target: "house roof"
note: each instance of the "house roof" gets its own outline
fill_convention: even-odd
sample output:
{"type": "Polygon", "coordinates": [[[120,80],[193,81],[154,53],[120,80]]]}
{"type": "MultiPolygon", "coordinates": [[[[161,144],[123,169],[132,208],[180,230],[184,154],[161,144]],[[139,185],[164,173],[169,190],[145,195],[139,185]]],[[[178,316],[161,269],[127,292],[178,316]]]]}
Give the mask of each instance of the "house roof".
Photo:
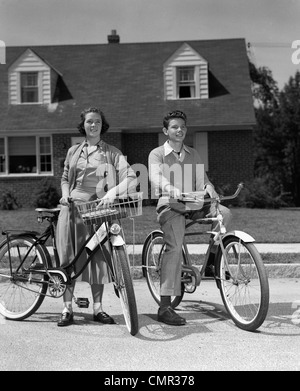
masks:
{"type": "Polygon", "coordinates": [[[87,107],[100,106],[113,130],[129,129],[133,130],[154,129],[161,129],[163,116],[170,110],[180,109],[186,112],[189,126],[202,127],[235,127],[240,128],[253,126],[255,122],[245,40],[241,38],[237,39],[203,40],[143,43],[72,45],[34,46],[30,48],[59,74],[62,80],[60,101],[50,105],[8,105],[8,69],[28,47],[6,47],[6,65],[0,65],[0,131],[23,129],[61,131],[76,130],[81,110],[87,107]],[[163,65],[185,42],[207,60],[209,68],[209,99],[181,100],[164,100],[163,65]]]}

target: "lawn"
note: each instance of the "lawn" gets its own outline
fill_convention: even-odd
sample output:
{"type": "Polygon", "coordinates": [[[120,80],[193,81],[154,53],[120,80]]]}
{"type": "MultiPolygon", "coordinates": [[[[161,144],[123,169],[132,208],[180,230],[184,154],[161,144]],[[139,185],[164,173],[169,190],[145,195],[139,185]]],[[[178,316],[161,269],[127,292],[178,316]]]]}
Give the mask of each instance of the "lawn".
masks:
{"type": "MultiPolygon", "coordinates": [[[[258,209],[232,208],[233,219],[231,224],[229,230],[235,229],[245,231],[254,237],[258,243],[300,243],[300,230],[299,226],[300,218],[300,209],[282,209],[278,210],[258,209]]],[[[155,229],[160,229],[156,219],[155,208],[150,206],[143,207],[143,215],[135,218],[134,220],[123,220],[123,225],[127,243],[132,243],[133,239],[132,231],[134,224],[135,232],[134,240],[135,244],[143,244],[148,233],[155,229]]],[[[37,214],[34,210],[20,209],[21,210],[7,211],[0,210],[0,232],[6,229],[32,230],[42,232],[45,228],[47,223],[45,221],[42,225],[37,222],[37,214]]],[[[287,254],[279,254],[267,253],[262,255],[264,263],[299,263],[299,253],[287,254]]],[[[188,238],[188,242],[193,243],[198,242],[203,243],[207,243],[208,239],[208,234],[200,236],[192,236],[188,238]]],[[[194,256],[193,262],[196,264],[202,263],[204,258],[201,254],[200,256],[194,256]]],[[[135,265],[141,264],[141,256],[136,254],[134,260],[135,265]]],[[[209,229],[209,226],[200,225],[197,229],[209,229]]]]}
{"type": "MultiPolygon", "coordinates": [[[[233,219],[228,230],[234,229],[241,230],[253,236],[258,243],[300,243],[300,229],[299,225],[300,219],[300,209],[281,209],[277,210],[263,209],[232,208],[233,219]]],[[[0,228],[1,232],[6,229],[34,230],[40,232],[44,229],[47,223],[39,224],[37,221],[37,215],[34,209],[21,209],[17,210],[9,211],[0,210],[0,228]]],[[[143,215],[134,219],[135,233],[135,243],[143,243],[147,235],[150,231],[159,227],[156,219],[155,208],[152,206],[147,206],[143,208],[143,215]]],[[[130,241],[133,224],[132,220],[123,220],[126,233],[130,241]]],[[[200,242],[207,242],[207,235],[200,237],[200,242]]],[[[188,240],[192,242],[198,241],[197,237],[193,236],[188,240]]],[[[209,226],[200,226],[201,230],[205,229],[209,229],[209,226]]]]}

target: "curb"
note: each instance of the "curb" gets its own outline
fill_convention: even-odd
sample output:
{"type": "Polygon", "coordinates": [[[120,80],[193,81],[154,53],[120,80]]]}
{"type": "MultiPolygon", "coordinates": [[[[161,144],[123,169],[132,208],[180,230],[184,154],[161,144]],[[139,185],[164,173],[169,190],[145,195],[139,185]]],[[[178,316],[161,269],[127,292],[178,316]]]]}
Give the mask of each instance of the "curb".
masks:
{"type": "MultiPolygon", "coordinates": [[[[300,264],[265,264],[265,267],[267,272],[268,278],[300,278],[300,264]]],[[[131,271],[133,280],[134,279],[140,279],[144,278],[143,275],[141,266],[131,266],[131,271]]]]}

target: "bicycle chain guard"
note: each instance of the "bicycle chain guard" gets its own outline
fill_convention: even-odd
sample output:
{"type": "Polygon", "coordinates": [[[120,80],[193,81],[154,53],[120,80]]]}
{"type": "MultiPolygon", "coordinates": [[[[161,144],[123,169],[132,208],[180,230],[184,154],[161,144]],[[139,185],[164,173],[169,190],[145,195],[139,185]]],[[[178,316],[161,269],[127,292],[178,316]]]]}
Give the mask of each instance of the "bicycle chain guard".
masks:
{"type": "Polygon", "coordinates": [[[193,266],[183,265],[182,268],[182,272],[183,278],[182,276],[182,281],[184,284],[185,288],[185,292],[189,293],[193,293],[196,289],[197,286],[199,286],[201,280],[201,276],[199,271],[197,267],[193,266]]]}

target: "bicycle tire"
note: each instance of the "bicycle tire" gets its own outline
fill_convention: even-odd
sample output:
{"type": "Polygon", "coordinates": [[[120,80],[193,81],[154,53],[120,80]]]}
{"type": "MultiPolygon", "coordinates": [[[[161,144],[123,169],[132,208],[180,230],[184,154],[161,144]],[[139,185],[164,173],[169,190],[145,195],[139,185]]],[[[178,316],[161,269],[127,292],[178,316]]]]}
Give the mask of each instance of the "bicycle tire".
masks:
{"type": "MultiPolygon", "coordinates": [[[[152,231],[148,236],[144,244],[142,254],[142,258],[143,274],[146,279],[148,287],[153,298],[159,306],[160,304],[160,268],[161,260],[163,256],[165,246],[163,237],[163,233],[160,231],[152,231]]],[[[181,295],[177,296],[171,296],[171,306],[174,310],[181,302],[184,294],[184,284],[182,284],[181,289],[181,295]]],[[[183,250],[183,258],[185,264],[185,255],[183,250]]]]}
{"type": "Polygon", "coordinates": [[[216,270],[218,283],[220,289],[223,302],[234,323],[240,328],[247,331],[255,331],[262,325],[267,315],[269,304],[269,285],[266,270],[260,255],[253,243],[247,243],[234,235],[224,238],[223,243],[226,256],[228,260],[228,267],[225,263],[224,257],[220,249],[216,259],[216,270]]]}
{"type": "Polygon", "coordinates": [[[23,320],[27,318],[37,311],[44,299],[48,286],[48,276],[43,274],[35,274],[30,275],[28,271],[29,267],[34,264],[48,264],[47,259],[46,250],[40,245],[33,247],[23,264],[22,269],[16,272],[18,267],[24,259],[24,255],[27,249],[33,245],[35,241],[34,237],[24,236],[19,236],[3,241],[0,245],[0,314],[7,319],[12,320],[23,320]],[[33,276],[38,282],[33,282],[33,276]],[[9,258],[9,248],[10,250],[11,258],[9,258]]]}
{"type": "Polygon", "coordinates": [[[126,250],[125,250],[124,246],[113,246],[113,257],[114,279],[115,289],[118,293],[124,317],[127,328],[131,335],[136,335],[138,331],[138,317],[136,301],[131,274],[126,250]]]}

